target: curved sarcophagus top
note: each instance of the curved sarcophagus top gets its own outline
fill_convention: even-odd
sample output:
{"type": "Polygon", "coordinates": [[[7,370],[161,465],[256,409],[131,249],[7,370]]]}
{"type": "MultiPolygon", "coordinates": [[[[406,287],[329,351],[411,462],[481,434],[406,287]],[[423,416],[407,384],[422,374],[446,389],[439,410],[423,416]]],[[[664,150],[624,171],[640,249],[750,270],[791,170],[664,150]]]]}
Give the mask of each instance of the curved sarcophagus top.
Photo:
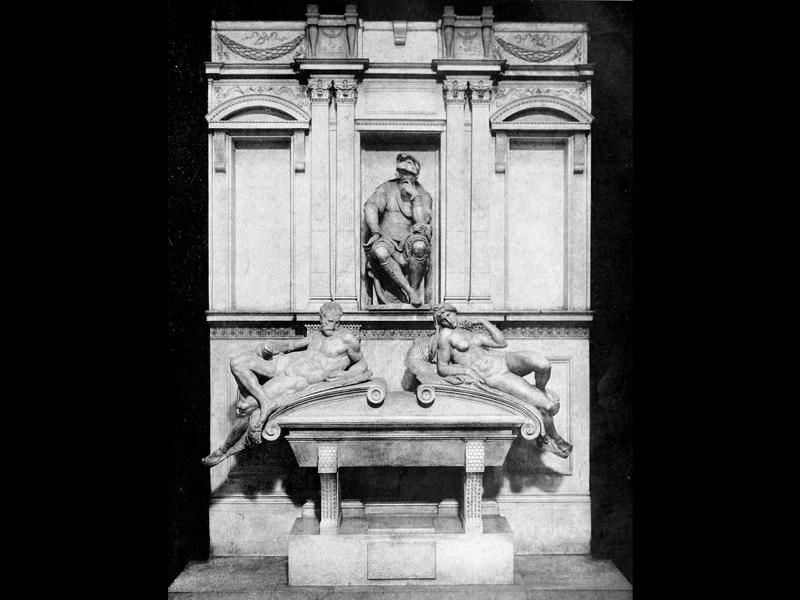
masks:
{"type": "Polygon", "coordinates": [[[482,440],[485,448],[485,466],[501,466],[513,440],[520,434],[527,439],[535,439],[543,431],[541,417],[535,408],[507,395],[487,392],[468,385],[422,385],[415,393],[400,391],[387,391],[384,380],[375,379],[359,384],[307,395],[278,409],[264,427],[263,438],[275,441],[284,431],[301,467],[318,467],[319,445],[336,444],[338,466],[465,466],[465,441],[482,440]]]}

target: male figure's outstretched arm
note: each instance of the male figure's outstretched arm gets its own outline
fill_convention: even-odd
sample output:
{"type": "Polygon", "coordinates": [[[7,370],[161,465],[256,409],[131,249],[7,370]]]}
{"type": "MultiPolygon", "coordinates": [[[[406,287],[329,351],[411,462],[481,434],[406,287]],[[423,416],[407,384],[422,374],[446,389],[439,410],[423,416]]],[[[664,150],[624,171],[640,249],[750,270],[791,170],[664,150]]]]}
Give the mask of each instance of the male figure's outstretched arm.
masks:
{"type": "Polygon", "coordinates": [[[350,366],[342,370],[336,370],[330,373],[326,379],[328,381],[334,381],[346,377],[357,375],[367,371],[368,367],[360,348],[360,342],[358,338],[350,332],[341,334],[341,339],[345,342],[347,355],[350,362],[350,366]]]}

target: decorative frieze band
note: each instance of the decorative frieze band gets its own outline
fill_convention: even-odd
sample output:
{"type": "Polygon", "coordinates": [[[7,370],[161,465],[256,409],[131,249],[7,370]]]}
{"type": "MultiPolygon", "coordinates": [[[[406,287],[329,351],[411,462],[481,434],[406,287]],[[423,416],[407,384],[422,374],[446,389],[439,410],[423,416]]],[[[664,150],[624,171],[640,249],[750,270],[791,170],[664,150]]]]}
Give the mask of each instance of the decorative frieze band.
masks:
{"type": "MultiPolygon", "coordinates": [[[[361,324],[347,323],[340,323],[338,328],[353,331],[357,336],[361,337],[360,332],[361,324]]],[[[306,331],[307,336],[314,332],[318,332],[320,329],[320,323],[314,323],[305,325],[306,331]]]]}
{"type": "Polygon", "coordinates": [[[307,108],[309,105],[308,93],[305,85],[214,85],[212,89],[212,101],[209,111],[227,100],[242,96],[265,95],[278,97],[293,103],[303,108],[307,108]]]}
{"type": "Polygon", "coordinates": [[[498,109],[514,101],[524,98],[529,98],[542,96],[559,98],[570,102],[588,110],[587,88],[584,84],[579,87],[512,87],[499,87],[495,92],[492,102],[492,107],[498,109]]]}
{"type": "Polygon", "coordinates": [[[504,336],[512,338],[572,338],[589,339],[589,327],[509,327],[501,330],[504,336]]]}
{"type": "MultiPolygon", "coordinates": [[[[536,339],[541,338],[556,338],[589,339],[589,327],[509,327],[504,329],[501,325],[500,329],[506,338],[536,339]]],[[[298,337],[293,327],[211,327],[210,332],[211,339],[266,338],[298,337]]],[[[412,339],[429,336],[434,333],[433,327],[429,328],[400,329],[364,328],[364,324],[354,323],[342,323],[339,327],[355,332],[360,339],[412,339]]],[[[315,331],[319,331],[320,325],[316,323],[305,324],[306,336],[315,331]]],[[[472,328],[483,328],[479,324],[472,328]]]]}
{"type": "Polygon", "coordinates": [[[294,329],[290,327],[257,328],[253,327],[214,327],[210,329],[210,335],[211,339],[226,339],[249,338],[271,338],[298,337],[294,329]]]}

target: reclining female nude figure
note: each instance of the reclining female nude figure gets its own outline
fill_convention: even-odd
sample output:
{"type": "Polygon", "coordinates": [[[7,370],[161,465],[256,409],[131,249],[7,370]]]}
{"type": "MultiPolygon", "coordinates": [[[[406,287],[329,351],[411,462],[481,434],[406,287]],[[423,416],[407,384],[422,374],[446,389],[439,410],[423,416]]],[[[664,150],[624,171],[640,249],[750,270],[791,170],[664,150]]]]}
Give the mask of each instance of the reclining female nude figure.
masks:
{"type": "Polygon", "coordinates": [[[495,349],[508,347],[502,332],[486,319],[478,319],[472,322],[460,319],[455,308],[447,303],[434,307],[434,318],[438,331],[436,345],[436,368],[438,375],[453,383],[459,379],[465,382],[475,382],[499,390],[535,406],[541,414],[546,435],[541,440],[545,449],[565,459],[571,453],[572,447],[555,429],[553,418],[561,407],[556,393],[545,389],[550,377],[551,367],[547,359],[531,351],[500,352],[495,349]],[[480,323],[489,334],[469,330],[470,325],[480,323]],[[522,377],[531,373],[535,373],[535,387],[522,377]]]}

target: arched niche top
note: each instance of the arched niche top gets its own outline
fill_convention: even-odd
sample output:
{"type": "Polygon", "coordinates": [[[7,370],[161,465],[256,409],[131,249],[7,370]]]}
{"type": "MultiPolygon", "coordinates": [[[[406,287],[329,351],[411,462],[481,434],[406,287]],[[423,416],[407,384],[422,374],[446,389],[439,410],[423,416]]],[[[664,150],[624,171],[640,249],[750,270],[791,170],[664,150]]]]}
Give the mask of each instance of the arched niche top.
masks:
{"type": "Polygon", "coordinates": [[[561,98],[545,96],[539,96],[519,99],[497,110],[490,118],[491,129],[504,130],[534,126],[538,128],[577,129],[589,129],[593,119],[592,115],[578,105],[561,98]]]}
{"type": "Polygon", "coordinates": [[[298,106],[282,98],[266,95],[250,95],[231,99],[221,104],[206,115],[210,128],[215,129],[244,128],[293,129],[309,129],[310,116],[298,106]]]}

